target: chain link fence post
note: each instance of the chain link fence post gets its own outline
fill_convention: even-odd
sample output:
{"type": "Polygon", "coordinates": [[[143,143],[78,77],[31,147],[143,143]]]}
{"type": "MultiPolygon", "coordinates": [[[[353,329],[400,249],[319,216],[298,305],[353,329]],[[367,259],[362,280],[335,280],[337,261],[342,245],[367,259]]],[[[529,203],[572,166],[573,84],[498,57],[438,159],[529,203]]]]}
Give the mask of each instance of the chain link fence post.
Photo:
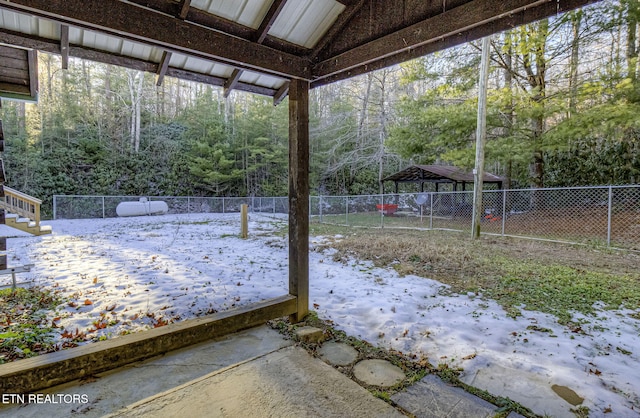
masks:
{"type": "Polygon", "coordinates": [[[345,196],[345,223],[348,227],[349,223],[349,197],[347,196],[345,196]]]}
{"type": "Polygon", "coordinates": [[[431,193],[430,205],[429,224],[429,229],[433,229],[433,207],[434,199],[436,196],[435,192],[433,193],[431,193]]]}
{"type": "Polygon", "coordinates": [[[507,214],[507,209],[506,205],[507,199],[507,190],[503,190],[502,214],[501,233],[502,236],[506,235],[505,234],[505,226],[507,214]]]}
{"type": "Polygon", "coordinates": [[[379,212],[380,214],[380,228],[384,228],[384,212],[385,204],[384,195],[380,195],[380,202],[381,204],[379,212]]]}
{"type": "Polygon", "coordinates": [[[612,215],[613,197],[613,190],[612,186],[608,186],[608,196],[607,219],[607,247],[611,246],[612,215]]]}

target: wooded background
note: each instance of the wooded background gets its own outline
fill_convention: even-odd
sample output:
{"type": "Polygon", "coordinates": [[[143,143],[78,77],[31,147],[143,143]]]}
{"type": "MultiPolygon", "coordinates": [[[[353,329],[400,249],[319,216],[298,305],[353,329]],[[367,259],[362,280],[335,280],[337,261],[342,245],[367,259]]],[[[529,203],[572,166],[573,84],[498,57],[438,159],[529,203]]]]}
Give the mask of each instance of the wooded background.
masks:
{"type": "MultiPolygon", "coordinates": [[[[235,92],[225,99],[221,88],[166,78],[161,86],[156,86],[154,75],[72,58],[68,70],[62,70],[59,56],[40,54],[40,92],[38,105],[3,101],[0,113],[6,137],[5,166],[8,185],[43,200],[46,214],[53,194],[188,196],[285,196],[287,192],[287,103],[274,107],[270,98],[235,92]]],[[[640,183],[640,84],[638,67],[640,0],[605,1],[589,7],[492,36],[486,170],[507,177],[506,188],[640,183]]],[[[378,180],[411,164],[449,163],[468,168],[473,167],[480,53],[479,42],[473,42],[394,67],[315,89],[311,93],[311,194],[364,194],[380,192],[378,180]]]]}

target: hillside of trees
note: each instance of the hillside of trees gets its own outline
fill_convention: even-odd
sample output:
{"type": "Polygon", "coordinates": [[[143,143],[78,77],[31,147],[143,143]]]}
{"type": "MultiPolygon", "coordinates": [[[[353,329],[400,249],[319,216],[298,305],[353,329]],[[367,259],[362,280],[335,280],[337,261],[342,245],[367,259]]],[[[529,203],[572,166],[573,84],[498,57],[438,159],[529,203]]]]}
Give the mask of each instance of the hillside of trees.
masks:
{"type": "MultiPolygon", "coordinates": [[[[271,99],[235,91],[225,99],[220,88],[167,78],[158,88],[153,75],[72,58],[68,70],[61,70],[60,56],[39,55],[40,89],[38,105],[4,101],[0,110],[6,141],[4,160],[8,185],[43,200],[47,212],[53,194],[99,195],[282,196],[287,195],[287,101],[274,108],[271,99]]],[[[636,0],[604,1],[579,10],[492,36],[486,170],[507,177],[510,188],[640,183],[640,97],[639,40],[640,2],[636,0]]],[[[311,91],[311,193],[316,194],[366,194],[379,192],[379,179],[412,164],[453,164],[468,168],[473,166],[480,42],[473,42],[400,65],[311,91]]]]}

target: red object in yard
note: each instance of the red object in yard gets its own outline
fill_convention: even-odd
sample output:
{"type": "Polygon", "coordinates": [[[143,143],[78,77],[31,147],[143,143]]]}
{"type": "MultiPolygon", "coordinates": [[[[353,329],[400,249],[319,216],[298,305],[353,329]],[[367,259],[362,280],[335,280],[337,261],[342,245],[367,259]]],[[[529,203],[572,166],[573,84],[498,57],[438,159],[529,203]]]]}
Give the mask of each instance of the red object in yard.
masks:
{"type": "Polygon", "coordinates": [[[398,204],[377,204],[376,207],[380,213],[381,212],[383,215],[387,215],[391,216],[396,212],[398,208],[398,204]]]}

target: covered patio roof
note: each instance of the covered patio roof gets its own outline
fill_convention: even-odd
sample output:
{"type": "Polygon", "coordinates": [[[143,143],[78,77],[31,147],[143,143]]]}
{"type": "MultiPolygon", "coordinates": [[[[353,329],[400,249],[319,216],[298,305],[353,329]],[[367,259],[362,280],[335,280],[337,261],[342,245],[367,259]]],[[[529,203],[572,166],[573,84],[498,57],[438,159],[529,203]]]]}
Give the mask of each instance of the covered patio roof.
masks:
{"type": "MultiPolygon", "coordinates": [[[[309,311],[309,89],[389,66],[592,3],[596,0],[240,0],[0,0],[0,46],[9,47],[1,57],[0,67],[6,66],[4,57],[18,50],[14,71],[16,81],[5,85],[0,97],[36,99],[38,87],[32,83],[25,90],[26,74],[21,68],[29,68],[29,81],[37,80],[37,66],[29,63],[30,50],[61,55],[62,68],[68,67],[70,56],[155,73],[158,85],[168,76],[224,87],[224,94],[239,90],[270,96],[276,104],[288,95],[289,117],[289,294],[262,305],[248,307],[244,317],[235,312],[220,314],[229,333],[248,327],[255,323],[291,314],[293,322],[301,321],[309,311]]],[[[67,366],[56,368],[63,373],[57,383],[81,377],[85,370],[77,366],[75,376],[67,366]]],[[[140,339],[140,350],[156,351],[152,341],[140,339]]],[[[181,328],[179,323],[164,327],[169,332],[181,328]]],[[[53,382],[48,371],[42,382],[53,382]]],[[[71,361],[72,353],[64,354],[71,361]]]]}
{"type": "MultiPolygon", "coordinates": [[[[0,45],[61,55],[63,68],[67,67],[70,56],[155,73],[159,85],[166,76],[224,87],[225,96],[235,89],[270,96],[278,103],[287,95],[289,82],[293,78],[308,81],[312,88],[385,67],[594,2],[594,0],[455,0],[423,1],[413,0],[245,0],[0,0],[0,45]]],[[[21,92],[3,90],[34,99],[33,87],[27,94],[24,89],[25,77],[14,86],[21,92]]]]}
{"type": "MultiPolygon", "coordinates": [[[[474,177],[473,173],[454,166],[430,165],[414,165],[381,180],[384,187],[384,182],[391,181],[395,183],[396,194],[398,192],[398,183],[419,183],[421,186],[421,191],[424,191],[424,183],[436,183],[436,191],[439,183],[453,183],[456,191],[458,183],[462,184],[463,191],[467,183],[474,184],[474,177]]],[[[485,172],[483,176],[483,182],[489,184],[495,184],[501,189],[504,178],[490,173],[485,172]]]]}

